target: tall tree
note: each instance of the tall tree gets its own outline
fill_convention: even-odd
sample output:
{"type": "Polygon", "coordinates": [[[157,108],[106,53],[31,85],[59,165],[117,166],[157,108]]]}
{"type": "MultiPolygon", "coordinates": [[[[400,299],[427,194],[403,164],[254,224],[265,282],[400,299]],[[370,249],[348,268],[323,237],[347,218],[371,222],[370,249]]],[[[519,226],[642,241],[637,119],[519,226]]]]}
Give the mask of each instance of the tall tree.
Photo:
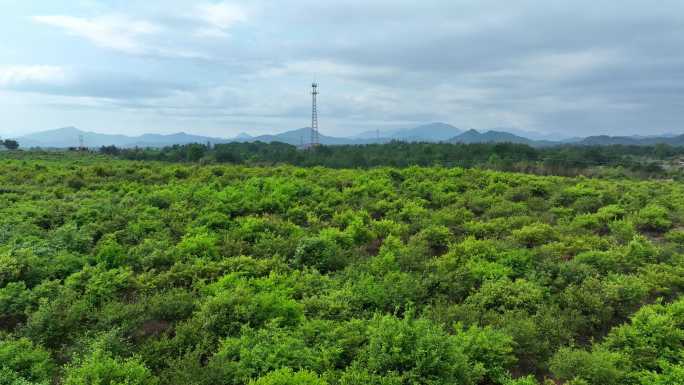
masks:
{"type": "Polygon", "coordinates": [[[1,141],[0,142],[3,145],[8,149],[11,150],[15,150],[19,148],[19,144],[16,140],[12,140],[8,139],[7,140],[1,141]]]}

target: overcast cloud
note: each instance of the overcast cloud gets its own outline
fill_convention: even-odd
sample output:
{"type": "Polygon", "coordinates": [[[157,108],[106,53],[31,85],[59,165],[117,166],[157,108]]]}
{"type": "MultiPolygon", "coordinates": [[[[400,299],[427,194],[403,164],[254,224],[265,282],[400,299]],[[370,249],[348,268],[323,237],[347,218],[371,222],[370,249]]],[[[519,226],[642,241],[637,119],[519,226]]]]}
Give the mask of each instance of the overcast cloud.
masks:
{"type": "Polygon", "coordinates": [[[368,130],[407,127],[439,120],[464,129],[514,128],[545,133],[555,132],[567,135],[684,133],[684,4],[681,0],[639,1],[540,1],[446,0],[442,1],[368,0],[329,1],[297,0],[210,1],[150,0],[15,1],[0,0],[0,109],[0,136],[17,136],[29,132],[68,126],[104,133],[187,132],[226,137],[245,131],[255,134],[305,127],[309,120],[309,85],[314,78],[320,83],[320,121],[323,134],[346,135],[368,130]]]}

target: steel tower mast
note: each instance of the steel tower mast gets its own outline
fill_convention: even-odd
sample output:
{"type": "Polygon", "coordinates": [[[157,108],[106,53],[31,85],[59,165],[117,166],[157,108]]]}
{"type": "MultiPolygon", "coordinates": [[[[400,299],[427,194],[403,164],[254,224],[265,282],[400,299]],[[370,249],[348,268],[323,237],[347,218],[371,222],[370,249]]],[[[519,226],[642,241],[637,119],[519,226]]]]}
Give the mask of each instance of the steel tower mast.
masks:
{"type": "Polygon", "coordinates": [[[310,147],[315,147],[320,145],[319,131],[318,122],[317,103],[318,87],[318,83],[314,82],[312,85],[312,112],[311,135],[311,140],[310,147]]]}

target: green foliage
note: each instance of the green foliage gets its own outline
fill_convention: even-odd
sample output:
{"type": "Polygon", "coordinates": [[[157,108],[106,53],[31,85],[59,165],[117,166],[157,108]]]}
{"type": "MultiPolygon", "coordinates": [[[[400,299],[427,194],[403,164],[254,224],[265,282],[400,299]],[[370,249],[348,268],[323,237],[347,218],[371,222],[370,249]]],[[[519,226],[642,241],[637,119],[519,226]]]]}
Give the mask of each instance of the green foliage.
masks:
{"type": "Polygon", "coordinates": [[[475,362],[485,370],[484,376],[487,381],[494,383],[505,381],[509,373],[508,369],[512,367],[517,361],[513,353],[514,342],[512,337],[503,332],[490,327],[480,328],[473,326],[463,330],[460,325],[456,325],[457,332],[455,336],[460,346],[463,346],[465,353],[471,361],[475,362]]]}
{"type": "Polygon", "coordinates": [[[656,372],[642,372],[638,375],[639,383],[641,385],[659,385],[684,384],[684,366],[678,365],[664,364],[660,371],[656,372]]]}
{"type": "Polygon", "coordinates": [[[672,230],[665,234],[665,238],[670,242],[674,243],[681,246],[684,246],[684,231],[680,230],[672,230]]]}
{"type": "MultiPolygon", "coordinates": [[[[235,144],[210,150],[197,145],[158,150],[107,150],[109,154],[182,163],[119,160],[88,154],[2,152],[0,165],[0,384],[162,384],[175,385],[268,384],[411,385],[415,384],[534,385],[537,379],[570,384],[665,384],[681,382],[684,339],[681,299],[684,289],[684,185],[675,181],[636,181],[617,176],[623,171],[602,169],[610,178],[538,176],[474,169],[430,167],[343,169],[354,164],[431,164],[438,155],[445,166],[459,158],[468,168],[486,162],[486,167],[564,173],[565,163],[527,161],[545,153],[515,145],[463,146],[395,143],[384,146],[321,148],[304,154],[285,145],[235,144]],[[336,167],[268,166],[277,159],[285,163],[336,167]],[[261,167],[210,164],[219,160],[261,167]]],[[[585,150],[558,150],[572,160],[585,150]]],[[[608,158],[621,156],[619,149],[606,149],[608,158]]]]}
{"type": "Polygon", "coordinates": [[[64,385],[154,385],[158,383],[157,379],[151,374],[148,368],[136,358],[120,359],[113,357],[107,352],[98,348],[83,359],[78,359],[70,366],[66,369],[64,385]]]}
{"type": "Polygon", "coordinates": [[[558,378],[565,381],[576,380],[583,380],[590,384],[618,385],[623,384],[625,374],[620,368],[620,362],[624,358],[619,354],[601,350],[596,350],[590,353],[585,351],[562,348],[554,357],[551,363],[551,369],[558,378]]]}
{"type": "Polygon", "coordinates": [[[633,316],[630,322],[612,329],[603,342],[597,345],[590,351],[563,348],[553,357],[551,369],[558,378],[566,380],[582,380],[589,384],[639,384],[678,383],[683,373],[679,365],[684,354],[684,301],[680,300],[672,304],[665,306],[657,304],[644,307],[633,316]]]}
{"type": "Polygon", "coordinates": [[[18,373],[7,368],[0,367],[0,385],[48,385],[48,382],[40,382],[40,383],[27,380],[19,375],[18,373]]]}
{"type": "Polygon", "coordinates": [[[182,257],[208,258],[211,259],[215,258],[218,254],[218,249],[216,245],[216,239],[207,233],[200,233],[198,234],[186,235],[177,246],[178,251],[182,257]]]}
{"type": "Polygon", "coordinates": [[[556,237],[555,232],[552,227],[547,224],[532,224],[534,225],[529,225],[517,230],[513,230],[512,234],[515,240],[526,247],[533,247],[542,245],[551,241],[556,237]]]}
{"type": "Polygon", "coordinates": [[[0,145],[2,145],[9,150],[15,150],[19,148],[19,144],[16,140],[6,139],[4,141],[0,140],[0,145]]]}
{"type": "Polygon", "coordinates": [[[462,384],[475,384],[485,372],[481,365],[475,365],[470,361],[458,339],[447,335],[437,326],[426,320],[417,320],[407,317],[401,320],[388,316],[374,317],[369,326],[369,340],[367,348],[360,354],[359,361],[372,374],[382,376],[396,374],[404,381],[408,383],[447,384],[457,383],[462,384]]]}
{"type": "Polygon", "coordinates": [[[317,237],[311,237],[302,239],[298,245],[294,257],[295,262],[300,266],[306,266],[313,267],[324,273],[337,270],[343,267],[347,263],[343,254],[342,249],[331,236],[319,236],[317,237]]]}
{"type": "Polygon", "coordinates": [[[302,306],[288,296],[284,290],[280,289],[257,291],[253,288],[243,285],[239,285],[230,289],[222,290],[214,296],[209,298],[200,308],[197,317],[203,323],[203,327],[213,335],[220,337],[232,335],[238,332],[244,324],[254,327],[264,326],[269,320],[277,319],[285,325],[297,325],[302,319],[302,306]]]}
{"type": "Polygon", "coordinates": [[[25,338],[21,338],[16,340],[4,340],[0,337],[0,368],[9,375],[13,376],[16,384],[21,384],[23,380],[27,383],[31,382],[40,383],[47,383],[51,381],[56,371],[56,367],[48,352],[39,346],[34,345],[31,341],[25,338]]]}
{"type": "Polygon", "coordinates": [[[225,339],[217,352],[208,363],[209,371],[212,383],[243,383],[252,378],[260,377],[271,371],[284,367],[292,367],[303,368],[320,372],[332,368],[340,353],[336,347],[311,346],[307,343],[310,331],[305,328],[294,330],[281,328],[275,321],[262,329],[256,330],[245,327],[239,337],[225,339]]]}
{"type": "Polygon", "coordinates": [[[251,385],[327,385],[327,382],[321,379],[314,373],[304,370],[296,372],[289,368],[285,368],[280,370],[271,372],[255,381],[250,382],[251,385]]]}
{"type": "Polygon", "coordinates": [[[30,294],[25,285],[24,282],[12,282],[0,289],[0,325],[5,325],[9,328],[18,324],[25,319],[25,311],[31,304],[30,294]]]}
{"type": "MultiPolygon", "coordinates": [[[[506,143],[418,143],[392,142],[383,144],[331,146],[322,146],[313,151],[302,152],[295,146],[279,142],[269,143],[239,143],[217,144],[211,147],[198,144],[176,145],[160,149],[120,149],[113,146],[101,147],[100,153],[132,160],[156,160],[160,161],[265,165],[290,164],[300,166],[321,166],[337,168],[362,168],[384,166],[389,167],[430,166],[484,167],[500,170],[571,176],[596,174],[612,177],[623,177],[627,174],[642,177],[665,177],[674,172],[661,166],[663,160],[672,160],[674,156],[684,154],[682,147],[672,146],[625,146],[621,145],[603,146],[579,146],[575,145],[534,148],[524,144],[506,143]]],[[[544,184],[537,184],[530,188],[523,188],[511,197],[530,196],[543,197],[546,192],[544,184]]],[[[576,207],[597,208],[588,197],[578,197],[576,207]]]]}
{"type": "Polygon", "coordinates": [[[532,310],[536,309],[543,301],[545,294],[543,289],[533,282],[522,279],[511,281],[506,279],[486,281],[478,291],[466,299],[466,303],[474,305],[477,309],[486,310],[492,310],[502,312],[509,310],[523,309],[532,310]]]}
{"type": "Polygon", "coordinates": [[[637,227],[643,230],[658,232],[663,232],[667,230],[672,226],[672,222],[669,219],[668,210],[662,206],[651,204],[640,210],[636,216],[635,221],[637,227]]]}

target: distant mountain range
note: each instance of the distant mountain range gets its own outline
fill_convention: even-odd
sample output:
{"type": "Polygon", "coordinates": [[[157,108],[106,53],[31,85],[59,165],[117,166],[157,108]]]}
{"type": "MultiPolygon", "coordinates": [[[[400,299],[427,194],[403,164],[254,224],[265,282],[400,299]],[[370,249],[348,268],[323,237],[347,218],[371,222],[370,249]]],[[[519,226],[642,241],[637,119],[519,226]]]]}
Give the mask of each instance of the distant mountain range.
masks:
{"type": "Polygon", "coordinates": [[[580,140],[576,143],[583,145],[639,145],[643,146],[647,145],[666,144],[673,146],[684,146],[684,135],[678,135],[676,136],[664,136],[652,137],[630,136],[592,136],[580,140]]]}
{"type": "Polygon", "coordinates": [[[449,140],[449,142],[456,143],[463,143],[467,144],[474,143],[502,143],[506,142],[533,145],[537,146],[542,145],[542,141],[537,141],[506,132],[496,131],[489,131],[482,133],[475,130],[471,129],[449,140]]]}
{"type": "MultiPolygon", "coordinates": [[[[339,145],[384,143],[395,140],[414,142],[486,143],[517,143],[540,147],[568,144],[579,145],[652,145],[660,143],[676,146],[684,146],[684,135],[669,134],[661,136],[592,136],[584,138],[570,138],[559,135],[548,135],[512,129],[500,129],[481,132],[472,129],[465,131],[445,123],[432,123],[415,127],[385,132],[369,131],[350,137],[336,137],[320,134],[319,139],[322,145],[339,145]]],[[[297,146],[303,144],[309,143],[311,136],[311,128],[303,128],[270,135],[253,136],[246,133],[242,133],[232,138],[221,138],[193,135],[182,132],[168,135],[158,134],[146,134],[138,136],[114,135],[82,131],[72,126],[30,134],[17,138],[22,148],[40,147],[45,148],[66,148],[79,146],[81,136],[85,146],[92,148],[111,145],[124,148],[137,147],[162,147],[176,144],[203,143],[216,144],[234,142],[282,142],[297,146]]]]}
{"type": "MultiPolygon", "coordinates": [[[[231,139],[230,141],[245,142],[254,142],[258,141],[267,143],[272,142],[281,142],[299,146],[310,142],[311,138],[312,129],[308,127],[271,135],[264,135],[246,138],[244,135],[231,139]]],[[[366,144],[379,142],[375,139],[351,138],[334,137],[329,136],[319,133],[319,143],[326,145],[366,144]]]]}
{"type": "Polygon", "coordinates": [[[105,146],[114,145],[118,147],[161,147],[177,144],[202,143],[210,142],[215,143],[226,143],[232,141],[227,139],[213,138],[188,134],[182,132],[168,135],[154,134],[146,134],[139,136],[132,136],[105,134],[83,131],[73,127],[62,128],[34,133],[18,138],[21,148],[39,147],[44,148],[59,148],[78,147],[82,136],[84,145],[91,148],[105,146]]]}
{"type": "Polygon", "coordinates": [[[447,141],[462,133],[463,131],[451,125],[444,123],[431,123],[415,127],[396,130],[387,132],[371,131],[367,131],[352,137],[353,139],[383,141],[395,140],[408,141],[423,141],[432,142],[447,141]]]}

